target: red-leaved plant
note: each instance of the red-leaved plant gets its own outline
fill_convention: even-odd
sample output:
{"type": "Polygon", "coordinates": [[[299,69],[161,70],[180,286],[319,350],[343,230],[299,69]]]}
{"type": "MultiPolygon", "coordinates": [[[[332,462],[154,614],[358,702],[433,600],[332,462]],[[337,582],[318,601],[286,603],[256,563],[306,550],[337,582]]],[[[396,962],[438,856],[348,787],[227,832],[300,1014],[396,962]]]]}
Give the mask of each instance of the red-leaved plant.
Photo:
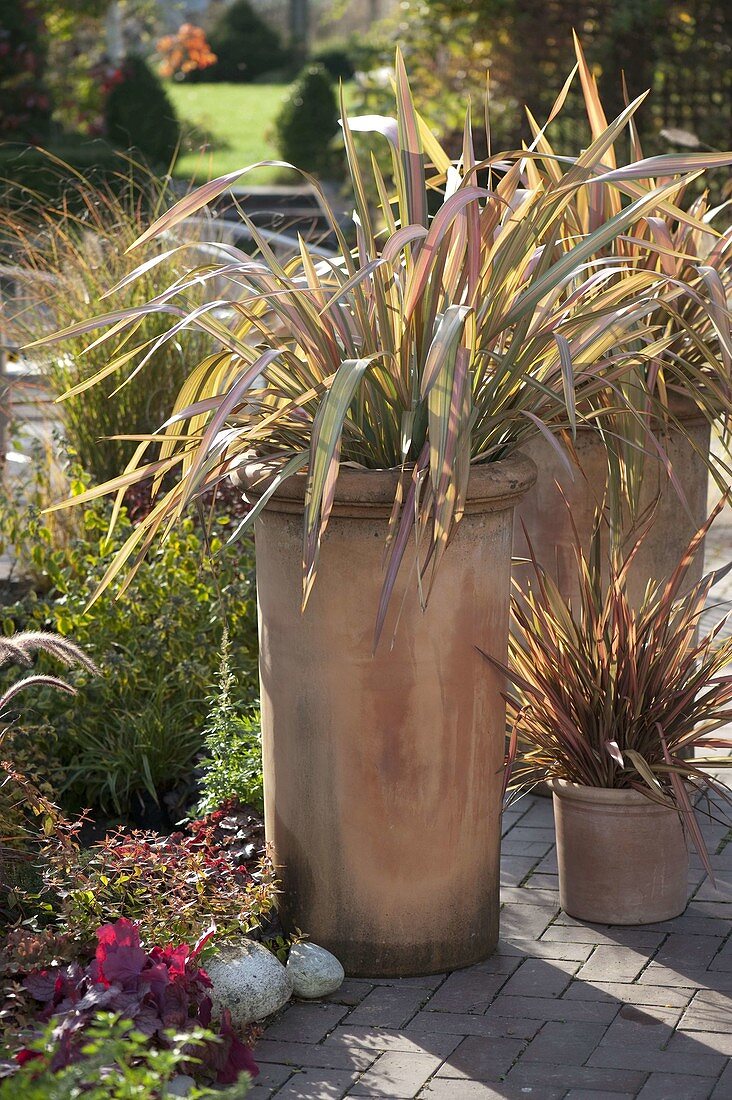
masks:
{"type": "Polygon", "coordinates": [[[579,594],[577,602],[567,601],[532,554],[533,578],[512,600],[513,625],[507,666],[484,653],[489,662],[506,675],[514,691],[506,693],[511,728],[505,785],[518,792],[555,778],[586,786],[637,790],[653,801],[677,810],[709,874],[713,873],[693,804],[695,793],[713,793],[721,801],[732,805],[732,793],[710,773],[732,764],[730,736],[715,732],[732,720],[732,675],[725,671],[732,663],[732,637],[719,638],[727,616],[700,636],[699,623],[713,585],[732,568],[713,571],[689,586],[688,572],[710,526],[722,508],[722,500],[695,536],[666,584],[650,579],[640,607],[632,608],[626,590],[627,573],[650,526],[640,533],[634,548],[624,557],[614,550],[605,573],[598,528],[587,556],[575,531],[575,548],[579,594]],[[726,755],[688,759],[688,749],[726,750],[726,755]]]}
{"type": "MultiPolygon", "coordinates": [[[[210,1027],[212,1005],[209,993],[211,981],[199,962],[200,953],[212,933],[202,937],[192,949],[188,944],[142,949],[138,927],[124,918],[98,928],[95,958],[86,967],[78,963],[35,971],[26,976],[24,986],[28,993],[43,1006],[38,1016],[39,1021],[57,1020],[58,1046],[50,1067],[57,1070],[81,1058],[86,1028],[100,1011],[114,1012],[129,1020],[154,1043],[165,1046],[165,1029],[183,1030],[195,1027],[210,1027]]],[[[259,1072],[250,1051],[233,1031],[229,1013],[224,1010],[220,1026],[220,1042],[210,1042],[195,1048],[195,1058],[217,1084],[233,1084],[244,1071],[254,1076],[259,1072]]],[[[20,1065],[38,1054],[24,1048],[16,1057],[20,1065]]]]}

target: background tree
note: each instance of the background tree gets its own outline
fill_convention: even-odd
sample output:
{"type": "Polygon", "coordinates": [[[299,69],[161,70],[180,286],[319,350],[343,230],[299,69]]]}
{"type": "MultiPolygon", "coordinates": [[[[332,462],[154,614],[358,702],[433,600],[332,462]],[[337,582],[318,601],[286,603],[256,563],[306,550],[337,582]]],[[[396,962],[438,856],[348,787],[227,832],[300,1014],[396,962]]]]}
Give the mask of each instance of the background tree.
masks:
{"type": "MultiPolygon", "coordinates": [[[[528,103],[537,118],[545,119],[556,95],[573,64],[572,29],[580,35],[588,60],[596,73],[608,112],[619,113],[624,103],[622,73],[631,98],[650,88],[653,94],[638,117],[642,137],[649,151],[667,150],[672,143],[661,131],[686,131],[685,143],[727,148],[732,130],[732,7],[723,0],[541,0],[472,0],[404,0],[387,32],[381,54],[381,64],[391,63],[395,36],[403,45],[410,73],[423,101],[431,104],[431,122],[448,130],[459,130],[456,103],[468,91],[482,103],[489,67],[492,105],[491,124],[495,147],[513,146],[530,136],[522,106],[528,103]]],[[[583,138],[584,126],[580,95],[571,94],[559,124],[553,131],[555,144],[569,148],[583,138]]],[[[372,107],[380,95],[375,87],[370,93],[372,107]]]]}

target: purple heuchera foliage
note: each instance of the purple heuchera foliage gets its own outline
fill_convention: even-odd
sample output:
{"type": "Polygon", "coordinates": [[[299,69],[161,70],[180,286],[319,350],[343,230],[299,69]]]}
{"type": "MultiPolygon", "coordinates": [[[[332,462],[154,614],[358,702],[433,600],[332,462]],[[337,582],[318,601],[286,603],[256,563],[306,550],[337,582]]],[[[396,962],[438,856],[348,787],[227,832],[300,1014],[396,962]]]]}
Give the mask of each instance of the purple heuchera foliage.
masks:
{"type": "MultiPolygon", "coordinates": [[[[211,934],[205,936],[192,948],[188,945],[153,947],[149,952],[141,947],[138,926],[124,918],[98,928],[96,958],[86,967],[76,964],[29,973],[24,982],[26,990],[44,1006],[39,1015],[41,1021],[58,1020],[57,1036],[60,1042],[51,1067],[57,1069],[79,1059],[84,1030],[99,1010],[118,1013],[131,1020],[139,1030],[157,1042],[165,1043],[163,1032],[167,1029],[183,1030],[194,1025],[209,1028],[211,1021],[210,979],[196,959],[211,934]]],[[[244,1070],[255,1076],[258,1072],[250,1051],[233,1032],[229,1014],[225,1012],[220,1029],[221,1043],[209,1043],[194,1052],[219,1084],[232,1084],[244,1070]]],[[[21,1052],[18,1061],[24,1061],[31,1052],[21,1052]]]]}

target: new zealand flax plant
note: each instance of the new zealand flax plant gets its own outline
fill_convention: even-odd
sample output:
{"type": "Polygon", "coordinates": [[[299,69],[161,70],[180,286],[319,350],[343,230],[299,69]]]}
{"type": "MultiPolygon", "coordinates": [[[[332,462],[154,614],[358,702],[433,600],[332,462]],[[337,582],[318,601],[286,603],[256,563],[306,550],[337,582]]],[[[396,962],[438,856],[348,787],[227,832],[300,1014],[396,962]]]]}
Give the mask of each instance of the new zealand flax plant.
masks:
{"type": "MultiPolygon", "coordinates": [[[[465,504],[470,465],[504,459],[536,432],[550,438],[574,430],[579,416],[593,418],[625,404],[622,390],[640,376],[639,361],[656,359],[668,342],[647,320],[660,285],[677,294],[665,274],[603,255],[603,250],[644,215],[650,216],[705,166],[732,163],[732,154],[653,157],[616,170],[606,157],[641,102],[635,100],[575,158],[557,158],[557,178],[527,174],[531,159],[549,159],[535,148],[498,154],[477,164],[468,109],[461,158],[453,164],[415,109],[401,55],[396,55],[396,118],[366,116],[349,120],[342,104],[342,126],[354,208],[354,246],[350,245],[316,180],[306,177],[320,194],[341,254],[325,261],[302,240],[293,261],[281,264],[244,212],[240,213],[259,249],[254,257],[228,245],[216,245],[221,261],[191,268],[142,305],[115,309],[55,334],[63,340],[101,329],[92,347],[109,346],[109,362],[72,392],[77,395],[125,368],[132,386],[162,343],[197,330],[210,335],[217,349],[192,365],[168,419],[156,435],[135,436],[139,447],[124,472],[75,501],[116,492],[118,507],[128,486],[152,477],[156,504],[116,557],[101,585],[102,590],[128,565],[127,582],[157,535],[169,531],[191,502],[230,473],[242,456],[256,452],[275,474],[242,524],[250,524],[285,478],[307,470],[303,549],[303,604],[312,588],[341,463],[403,470],[389,529],[377,638],[406,549],[416,544],[419,590],[425,594],[465,504]],[[594,190],[618,190],[618,210],[604,222],[566,244],[567,209],[590,181],[594,190]],[[391,151],[391,179],[386,179],[373,155],[364,167],[357,151],[358,131],[379,132],[391,151]],[[169,318],[169,329],[135,358],[135,330],[151,313],[169,318]],[[197,306],[199,291],[215,284],[234,288],[237,295],[210,294],[197,306]],[[640,190],[637,179],[671,177],[640,190]],[[153,460],[146,457],[151,441],[159,448],[153,460]]],[[[162,239],[244,175],[246,168],[207,183],[161,216],[134,245],[162,239]]],[[[116,296],[188,247],[171,241],[171,248],[147,260],[112,289],[116,296]]],[[[562,109],[566,84],[551,115],[562,109]]]]}
{"type": "Polygon", "coordinates": [[[515,581],[508,666],[485,654],[490,663],[504,672],[514,691],[506,693],[510,734],[505,782],[511,798],[547,779],[560,779],[590,787],[632,789],[678,811],[710,874],[708,853],[691,804],[696,792],[712,791],[731,804],[731,791],[708,770],[732,766],[732,737],[716,734],[732,717],[732,636],[720,638],[727,615],[705,634],[699,630],[700,619],[714,584],[732,569],[732,565],[710,572],[684,593],[684,579],[706,533],[727,500],[723,498],[692,540],[666,584],[649,579],[642,604],[634,611],[625,592],[628,569],[651,525],[647,523],[628,554],[611,548],[608,573],[603,569],[599,517],[596,532],[587,557],[576,534],[574,549],[579,587],[578,605],[566,600],[532,553],[531,576],[525,583],[515,581]],[[727,755],[688,758],[684,753],[697,748],[703,750],[727,749],[727,755]]]}
{"type": "MultiPolygon", "coordinates": [[[[731,203],[712,205],[708,191],[700,190],[694,179],[688,179],[669,192],[653,211],[643,210],[624,230],[602,246],[601,256],[636,271],[643,270],[663,275],[652,292],[657,306],[647,320],[666,341],[661,354],[638,359],[642,379],[631,378],[623,387],[624,398],[644,417],[635,416],[627,407],[604,420],[607,431],[615,440],[607,455],[616,466],[609,480],[611,502],[618,510],[618,490],[623,482],[622,499],[635,505],[644,464],[636,459],[645,447],[643,420],[653,416],[680,428],[679,411],[692,409],[727,436],[732,397],[732,244],[731,203]]],[[[567,250],[618,214],[627,198],[638,199],[656,189],[668,176],[667,158],[655,158],[658,172],[643,177],[618,166],[621,154],[615,141],[606,151],[603,159],[618,187],[589,186],[575,190],[565,210],[563,241],[567,250]]],[[[561,160],[550,140],[551,126],[541,127],[527,108],[528,120],[536,151],[546,156],[527,161],[526,172],[532,188],[561,182],[561,160]]],[[[607,131],[608,124],[595,77],[587,64],[580,43],[575,34],[577,64],[590,134],[594,140],[607,131]]],[[[710,469],[723,492],[731,474],[725,452],[708,456],[710,469]]],[[[634,161],[646,164],[634,120],[630,116],[626,135],[634,161]]],[[[705,166],[704,154],[697,163],[705,166]]]]}

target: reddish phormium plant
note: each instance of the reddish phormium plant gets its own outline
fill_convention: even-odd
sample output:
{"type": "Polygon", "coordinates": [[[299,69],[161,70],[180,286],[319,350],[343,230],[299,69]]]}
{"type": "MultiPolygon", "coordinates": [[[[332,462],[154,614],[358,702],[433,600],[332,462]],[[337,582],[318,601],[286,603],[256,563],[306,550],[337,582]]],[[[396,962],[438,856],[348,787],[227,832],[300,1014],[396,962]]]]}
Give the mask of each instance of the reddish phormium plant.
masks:
{"type": "Polygon", "coordinates": [[[712,586],[728,569],[709,573],[684,593],[684,582],[693,559],[722,502],[695,536],[668,582],[663,587],[650,580],[640,608],[632,609],[626,593],[626,575],[645,534],[623,560],[617,551],[611,555],[607,580],[602,567],[599,532],[587,558],[576,539],[575,550],[579,583],[578,607],[567,602],[536,560],[532,560],[534,577],[522,592],[519,587],[512,603],[514,629],[510,638],[508,667],[488,656],[490,662],[506,674],[517,693],[506,695],[512,727],[508,760],[510,789],[520,791],[548,779],[559,778],[587,786],[636,789],[653,800],[678,810],[710,874],[708,857],[689,792],[708,789],[732,803],[728,789],[709,774],[705,766],[732,766],[732,756],[685,760],[682,750],[732,748],[731,739],[711,736],[732,718],[732,675],[722,673],[732,661],[732,638],[718,640],[725,618],[708,633],[697,639],[700,617],[712,586]]]}
{"type": "MultiPolygon", "coordinates": [[[[24,987],[43,1006],[38,1015],[39,1021],[58,1020],[58,1047],[51,1066],[57,1069],[81,1058],[85,1030],[100,1010],[118,1012],[153,1042],[165,1045],[165,1029],[182,1030],[196,1026],[209,1027],[211,1022],[210,980],[197,959],[208,937],[204,937],[192,948],[188,945],[154,947],[148,951],[141,947],[138,927],[128,920],[122,919],[97,929],[97,946],[94,960],[85,967],[78,963],[33,972],[26,977],[24,987]]],[[[220,1030],[221,1042],[208,1044],[196,1049],[195,1055],[218,1084],[233,1084],[243,1071],[256,1075],[258,1071],[249,1050],[234,1034],[229,1016],[225,1011],[220,1030]]],[[[33,1053],[23,1049],[16,1057],[21,1065],[33,1053]]]]}

